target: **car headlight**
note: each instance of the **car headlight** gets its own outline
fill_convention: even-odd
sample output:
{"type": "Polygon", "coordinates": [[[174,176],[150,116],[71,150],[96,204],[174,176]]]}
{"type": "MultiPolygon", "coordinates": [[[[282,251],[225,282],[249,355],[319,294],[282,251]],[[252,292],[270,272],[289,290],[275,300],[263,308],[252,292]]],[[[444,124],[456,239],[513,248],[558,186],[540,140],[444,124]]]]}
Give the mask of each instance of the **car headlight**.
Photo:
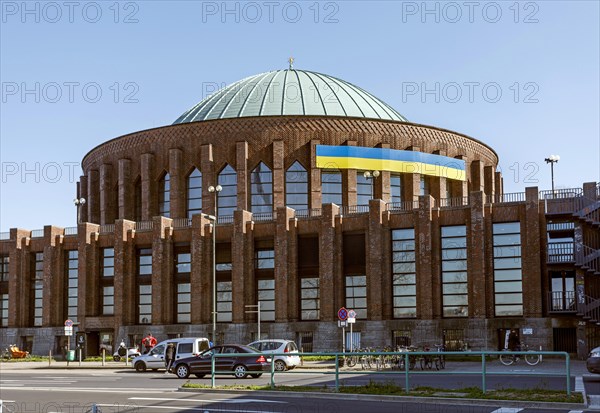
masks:
{"type": "Polygon", "coordinates": [[[594,351],[590,353],[590,357],[600,357],[600,351],[594,351]]]}

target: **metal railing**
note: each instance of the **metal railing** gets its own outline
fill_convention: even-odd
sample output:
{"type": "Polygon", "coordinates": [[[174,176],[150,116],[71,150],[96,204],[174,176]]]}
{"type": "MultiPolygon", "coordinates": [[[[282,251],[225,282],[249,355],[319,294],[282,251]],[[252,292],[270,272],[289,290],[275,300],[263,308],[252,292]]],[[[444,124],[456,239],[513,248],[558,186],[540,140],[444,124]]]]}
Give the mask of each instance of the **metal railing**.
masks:
{"type": "Polygon", "coordinates": [[[10,232],[0,232],[0,240],[9,240],[10,238],[10,232]]]}
{"type": "Polygon", "coordinates": [[[114,233],[115,228],[115,224],[108,224],[104,225],[101,225],[99,229],[99,233],[101,234],[114,233]]]}
{"type": "Polygon", "coordinates": [[[349,206],[344,206],[340,208],[338,215],[343,215],[343,216],[360,214],[364,214],[369,212],[369,206],[367,205],[351,205],[349,206]]]}
{"type": "Polygon", "coordinates": [[[413,201],[391,202],[386,204],[386,210],[391,212],[392,213],[398,212],[411,211],[419,208],[419,203],[418,199],[413,201]]]}
{"type": "Polygon", "coordinates": [[[524,192],[518,192],[516,193],[508,193],[489,195],[486,196],[486,204],[495,203],[506,203],[523,202],[527,199],[524,192]]]}
{"type": "Polygon", "coordinates": [[[549,312],[569,313],[577,311],[576,292],[574,291],[549,291],[548,294],[549,312]]]}
{"type": "Polygon", "coordinates": [[[67,236],[76,236],[78,233],[78,227],[66,227],[64,230],[64,235],[67,236]]]}
{"type": "Polygon", "coordinates": [[[257,213],[253,213],[252,216],[252,220],[256,222],[272,221],[276,219],[276,211],[268,211],[270,212],[257,213]]]}
{"type": "Polygon", "coordinates": [[[145,231],[152,231],[153,229],[153,221],[139,221],[135,223],[135,230],[140,232],[145,231]]]}
{"type": "Polygon", "coordinates": [[[547,226],[547,230],[548,232],[553,231],[565,231],[574,230],[575,224],[574,226],[574,222],[562,222],[560,223],[548,223],[547,226]]]}
{"type": "Polygon", "coordinates": [[[585,245],[582,245],[581,248],[577,248],[575,255],[575,264],[579,266],[590,268],[596,272],[600,272],[600,250],[597,250],[585,245]]]}
{"type": "MultiPolygon", "coordinates": [[[[514,376],[515,372],[511,370],[488,372],[487,368],[491,362],[487,360],[488,356],[493,356],[495,360],[501,356],[523,356],[527,355],[540,356],[552,356],[564,358],[565,362],[564,374],[566,381],[566,395],[571,396],[571,373],[570,356],[567,352],[545,351],[478,351],[456,352],[412,351],[403,351],[401,352],[369,352],[365,353],[353,352],[353,356],[393,356],[404,358],[403,369],[392,371],[355,370],[349,371],[339,371],[345,359],[351,353],[303,353],[302,356],[326,356],[334,358],[335,366],[335,371],[312,372],[327,375],[335,375],[335,391],[339,393],[340,381],[340,375],[351,374],[388,375],[403,375],[405,392],[409,394],[411,376],[436,374],[449,376],[456,375],[481,375],[481,389],[484,394],[487,390],[487,376],[494,375],[514,376]],[[481,362],[481,371],[461,371],[457,370],[433,371],[410,371],[411,358],[424,356],[432,357],[463,356],[473,357],[481,362]]],[[[275,356],[289,356],[289,353],[236,353],[235,357],[258,357],[263,356],[270,361],[270,387],[275,389],[275,356]]],[[[231,357],[231,354],[214,354],[211,359],[211,387],[215,389],[216,385],[215,375],[220,374],[232,375],[233,371],[216,370],[216,359],[222,357],[231,357]]],[[[519,375],[530,376],[556,376],[557,372],[539,372],[521,371],[519,375]]],[[[302,374],[306,372],[290,370],[276,373],[287,374],[302,374]]],[[[249,374],[268,373],[262,371],[250,371],[249,374]]]]}
{"type": "Polygon", "coordinates": [[[232,215],[225,215],[223,216],[218,216],[217,219],[217,223],[220,224],[232,224],[234,220],[234,216],[232,215]]]}
{"type": "Polygon", "coordinates": [[[547,244],[547,263],[566,263],[575,261],[574,248],[574,242],[552,242],[547,244]]]}
{"type": "Polygon", "coordinates": [[[190,218],[176,218],[174,219],[173,220],[173,228],[179,229],[180,228],[188,228],[192,226],[192,219],[190,218]]]}
{"type": "Polygon", "coordinates": [[[469,204],[469,198],[470,197],[466,196],[464,197],[442,198],[438,201],[439,203],[439,207],[442,208],[450,208],[468,206],[469,204]]]}
{"type": "Polygon", "coordinates": [[[314,209],[296,210],[295,213],[295,217],[299,219],[307,219],[317,217],[321,217],[322,215],[322,209],[320,208],[312,208],[314,209]]]}
{"type": "Polygon", "coordinates": [[[547,190],[539,191],[539,199],[543,200],[552,199],[564,199],[578,197],[583,195],[583,188],[568,188],[564,189],[547,190]]]}
{"type": "Polygon", "coordinates": [[[31,238],[40,238],[44,236],[44,230],[42,229],[31,230],[31,238]]]}

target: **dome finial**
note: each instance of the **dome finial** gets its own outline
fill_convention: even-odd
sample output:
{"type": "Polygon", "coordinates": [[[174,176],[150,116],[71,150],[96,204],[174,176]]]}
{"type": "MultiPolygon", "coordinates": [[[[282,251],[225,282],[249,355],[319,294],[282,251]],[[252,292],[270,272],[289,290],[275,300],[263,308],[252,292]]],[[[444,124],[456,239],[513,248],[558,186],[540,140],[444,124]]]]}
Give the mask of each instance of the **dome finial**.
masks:
{"type": "Polygon", "coordinates": [[[294,59],[295,61],[294,57],[289,57],[288,61],[289,63],[289,70],[293,70],[294,59]]]}

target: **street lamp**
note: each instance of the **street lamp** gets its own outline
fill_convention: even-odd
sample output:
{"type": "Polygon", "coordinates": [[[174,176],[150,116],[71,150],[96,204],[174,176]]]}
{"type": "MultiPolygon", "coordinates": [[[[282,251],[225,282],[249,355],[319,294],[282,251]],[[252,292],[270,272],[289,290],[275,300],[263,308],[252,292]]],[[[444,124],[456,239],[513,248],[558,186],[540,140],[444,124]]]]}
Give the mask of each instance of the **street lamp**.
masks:
{"type": "Polygon", "coordinates": [[[82,206],[86,203],[86,199],[82,197],[81,198],[77,198],[73,199],[73,202],[77,209],[77,222],[79,225],[80,221],[80,206],[82,206]]]}
{"type": "Polygon", "coordinates": [[[545,162],[550,164],[551,168],[551,174],[552,192],[553,198],[555,197],[554,180],[553,166],[556,163],[560,160],[560,156],[558,155],[551,155],[547,158],[545,158],[545,162]]]}
{"type": "Polygon", "coordinates": [[[374,199],[375,191],[374,185],[375,179],[379,177],[380,175],[380,171],[376,170],[372,171],[364,171],[363,175],[365,179],[369,180],[373,179],[373,184],[371,187],[371,199],[374,199]]]}
{"type": "Polygon", "coordinates": [[[210,220],[212,217],[212,226],[213,224],[212,233],[212,325],[212,335],[213,343],[216,344],[216,321],[217,317],[216,300],[217,295],[216,274],[216,226],[218,218],[218,210],[217,199],[218,193],[222,191],[222,185],[217,185],[216,187],[211,185],[208,188],[209,193],[214,193],[214,206],[213,208],[214,216],[207,216],[210,220]]]}

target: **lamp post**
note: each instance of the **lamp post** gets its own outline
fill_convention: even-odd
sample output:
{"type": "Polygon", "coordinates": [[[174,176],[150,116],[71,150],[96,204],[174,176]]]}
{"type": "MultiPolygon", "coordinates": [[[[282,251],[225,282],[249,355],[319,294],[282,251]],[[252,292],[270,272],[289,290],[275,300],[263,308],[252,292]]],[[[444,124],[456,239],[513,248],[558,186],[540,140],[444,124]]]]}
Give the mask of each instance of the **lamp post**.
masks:
{"type": "Polygon", "coordinates": [[[555,197],[554,178],[553,168],[554,164],[558,162],[560,160],[560,156],[558,155],[551,155],[547,158],[545,158],[545,162],[550,164],[551,168],[551,178],[552,192],[553,198],[555,197]]]}
{"type": "Polygon", "coordinates": [[[374,199],[375,193],[375,186],[374,188],[375,179],[379,177],[380,175],[380,171],[376,170],[372,171],[364,171],[363,175],[367,180],[372,179],[373,181],[371,199],[374,199]]]}
{"type": "Polygon", "coordinates": [[[82,206],[86,203],[86,199],[82,197],[80,198],[75,198],[73,201],[74,204],[77,209],[77,224],[81,223],[80,222],[80,206],[82,206]]]}
{"type": "Polygon", "coordinates": [[[214,216],[208,216],[208,218],[212,220],[213,229],[212,227],[212,334],[213,344],[216,344],[216,321],[217,317],[216,300],[217,295],[216,274],[216,226],[218,218],[218,211],[217,198],[218,194],[222,189],[221,185],[216,185],[216,187],[212,185],[208,187],[208,191],[214,194],[214,216]]]}

